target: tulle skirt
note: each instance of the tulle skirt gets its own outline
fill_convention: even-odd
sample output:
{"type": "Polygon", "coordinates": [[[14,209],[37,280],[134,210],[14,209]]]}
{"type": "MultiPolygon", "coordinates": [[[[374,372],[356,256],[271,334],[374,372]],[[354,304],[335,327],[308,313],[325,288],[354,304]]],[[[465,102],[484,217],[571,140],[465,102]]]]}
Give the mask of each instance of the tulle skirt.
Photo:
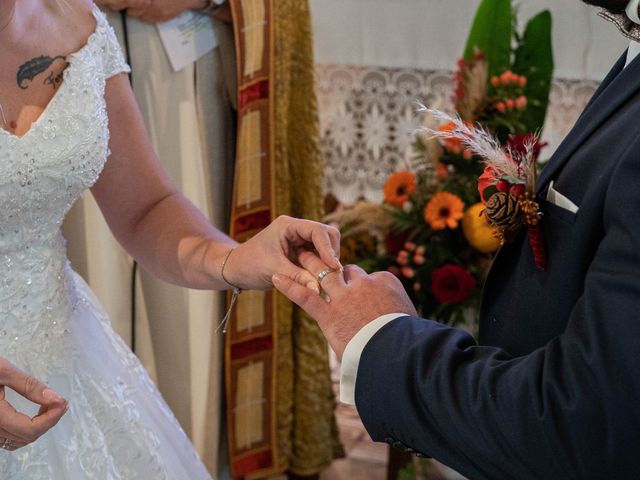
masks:
{"type": "MultiPolygon", "coordinates": [[[[188,439],[141,364],[112,328],[101,306],[87,285],[78,275],[70,273],[74,307],[68,310],[68,318],[59,318],[64,327],[64,335],[49,342],[22,340],[18,348],[4,348],[0,342],[0,352],[20,368],[44,381],[69,401],[69,411],[56,426],[33,444],[14,452],[0,451],[0,480],[165,480],[202,480],[211,478],[188,439]]],[[[7,399],[20,411],[35,415],[38,408],[7,388],[7,399]]]]}

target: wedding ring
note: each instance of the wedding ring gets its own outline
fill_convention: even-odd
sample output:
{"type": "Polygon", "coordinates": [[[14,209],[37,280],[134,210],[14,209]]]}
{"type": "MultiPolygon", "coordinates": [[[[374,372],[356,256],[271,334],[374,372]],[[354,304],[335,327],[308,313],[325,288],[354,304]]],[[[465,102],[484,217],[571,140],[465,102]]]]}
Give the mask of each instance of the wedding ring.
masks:
{"type": "Polygon", "coordinates": [[[329,274],[337,272],[337,271],[338,270],[329,268],[329,269],[324,270],[317,275],[318,283],[320,283],[321,284],[323,279],[329,274]]]}
{"type": "Polygon", "coordinates": [[[4,442],[0,446],[1,449],[9,450],[12,446],[12,440],[8,438],[5,438],[4,442]]]}

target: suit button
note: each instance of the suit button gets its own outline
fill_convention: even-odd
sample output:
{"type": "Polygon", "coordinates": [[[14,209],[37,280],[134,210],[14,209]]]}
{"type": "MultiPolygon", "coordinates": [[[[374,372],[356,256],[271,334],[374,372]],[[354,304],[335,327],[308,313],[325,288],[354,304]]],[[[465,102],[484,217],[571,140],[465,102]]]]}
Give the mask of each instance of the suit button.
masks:
{"type": "Polygon", "coordinates": [[[405,448],[405,450],[406,452],[411,454],[416,453],[416,452],[413,448],[409,447],[405,448]]]}
{"type": "Polygon", "coordinates": [[[392,447],[397,449],[401,449],[405,448],[405,446],[402,442],[398,441],[396,441],[391,444],[392,447]]]}

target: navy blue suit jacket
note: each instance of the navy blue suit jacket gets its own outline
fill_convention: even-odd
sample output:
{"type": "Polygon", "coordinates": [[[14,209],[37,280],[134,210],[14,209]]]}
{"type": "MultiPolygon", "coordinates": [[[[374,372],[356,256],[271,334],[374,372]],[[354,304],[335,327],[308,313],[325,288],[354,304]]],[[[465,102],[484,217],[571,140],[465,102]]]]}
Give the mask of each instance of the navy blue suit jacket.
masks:
{"type": "Polygon", "coordinates": [[[355,395],[358,411],[374,440],[384,440],[436,458],[472,479],[640,479],[640,57],[623,70],[624,55],[599,88],[577,123],[541,174],[537,193],[544,215],[542,224],[548,252],[548,272],[536,269],[525,233],[499,251],[486,283],[482,309],[479,345],[466,333],[421,318],[401,317],[382,328],[367,344],[359,365],[355,395]],[[580,207],[576,215],[544,200],[551,179],[555,188],[580,207]]]}

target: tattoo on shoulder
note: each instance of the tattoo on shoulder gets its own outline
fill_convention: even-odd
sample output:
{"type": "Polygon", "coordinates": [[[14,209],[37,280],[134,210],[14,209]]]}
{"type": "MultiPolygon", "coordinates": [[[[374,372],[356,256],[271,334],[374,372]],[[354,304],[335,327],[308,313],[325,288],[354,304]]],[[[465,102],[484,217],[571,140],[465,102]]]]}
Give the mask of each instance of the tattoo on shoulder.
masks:
{"type": "Polygon", "coordinates": [[[68,64],[65,56],[58,56],[52,57],[43,55],[32,59],[21,65],[18,70],[16,79],[19,87],[25,91],[38,75],[45,73],[44,84],[49,85],[55,90],[62,82],[64,70],[68,64]],[[59,63],[65,63],[59,71],[56,67],[59,63]],[[47,71],[50,74],[46,75],[47,71]]]}

